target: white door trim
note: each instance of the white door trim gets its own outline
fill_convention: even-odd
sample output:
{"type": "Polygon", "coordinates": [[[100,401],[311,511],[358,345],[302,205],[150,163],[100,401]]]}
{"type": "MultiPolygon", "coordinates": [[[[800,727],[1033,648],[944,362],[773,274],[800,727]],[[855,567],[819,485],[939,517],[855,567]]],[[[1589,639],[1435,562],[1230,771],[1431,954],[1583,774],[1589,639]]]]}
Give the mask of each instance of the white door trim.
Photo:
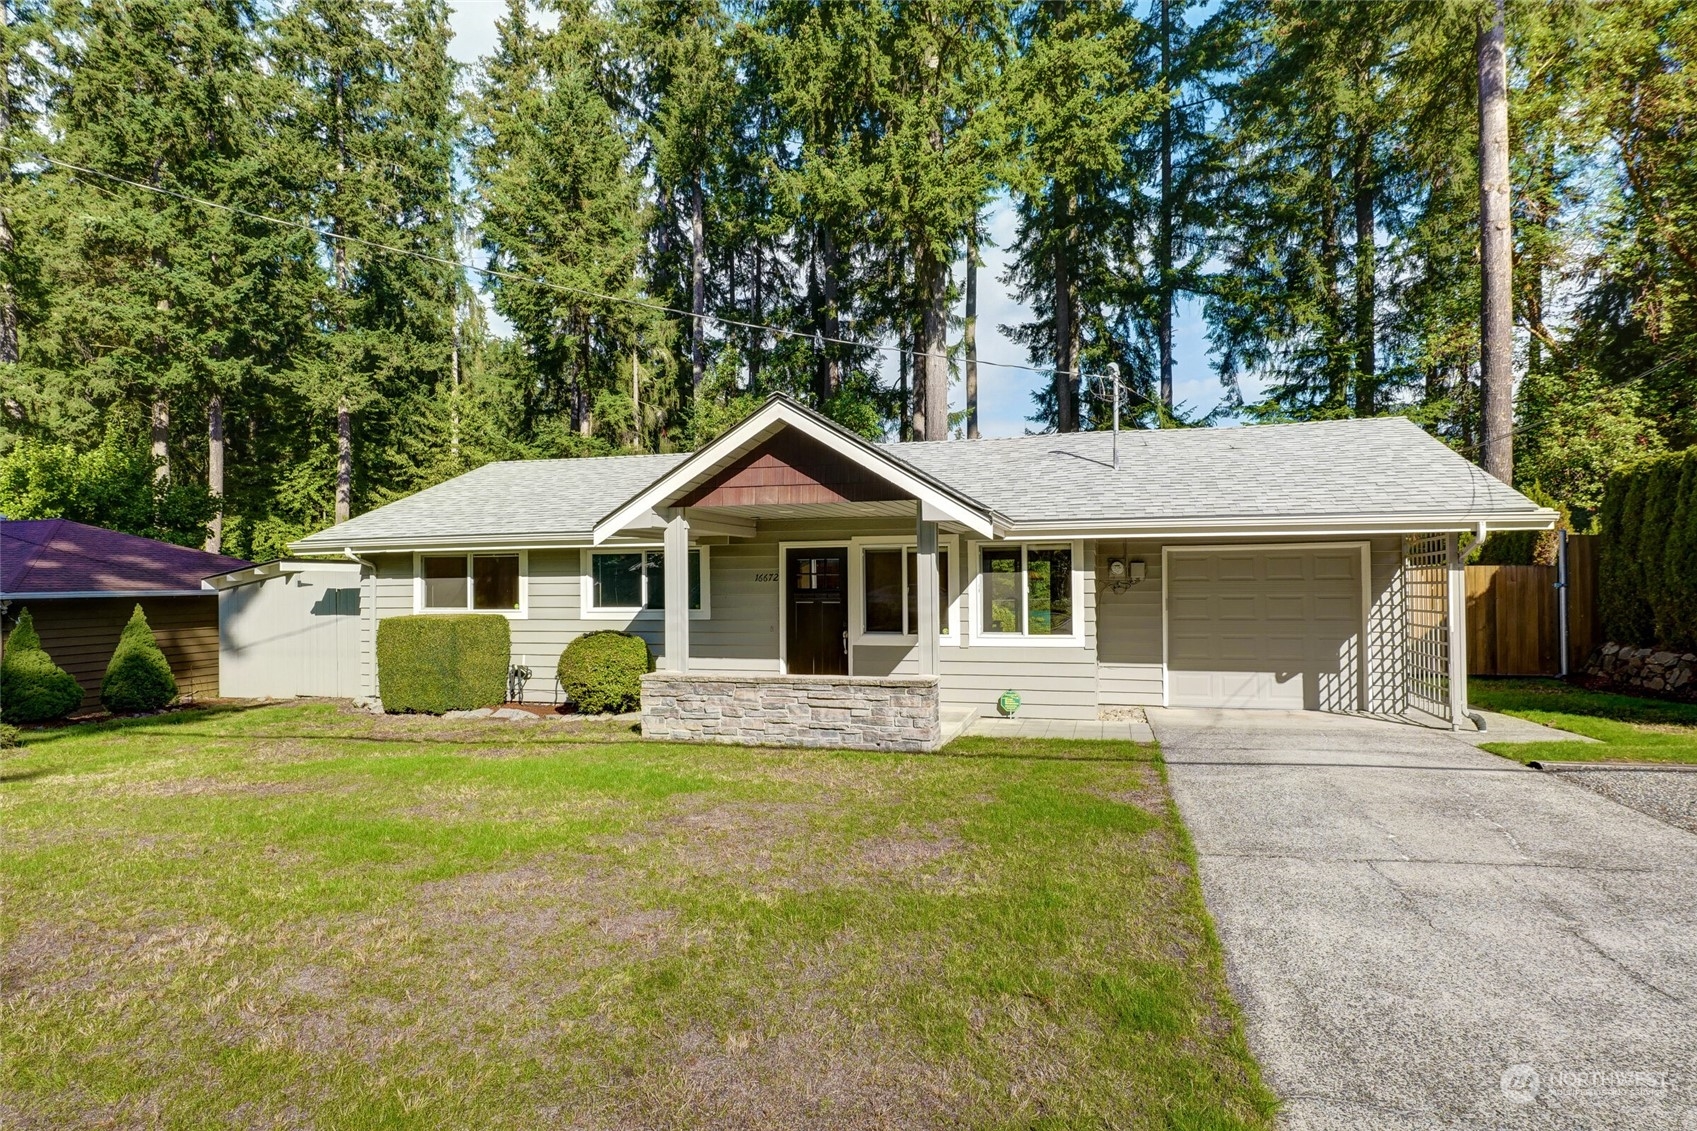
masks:
{"type": "Polygon", "coordinates": [[[1360,617],[1358,641],[1358,710],[1366,711],[1369,700],[1368,692],[1369,626],[1371,599],[1371,542],[1366,540],[1228,544],[1216,544],[1197,546],[1162,546],[1162,707],[1170,706],[1169,646],[1168,637],[1168,607],[1170,576],[1169,557],[1176,554],[1202,554],[1228,552],[1254,552],[1272,550],[1358,548],[1360,557],[1360,617]]]}

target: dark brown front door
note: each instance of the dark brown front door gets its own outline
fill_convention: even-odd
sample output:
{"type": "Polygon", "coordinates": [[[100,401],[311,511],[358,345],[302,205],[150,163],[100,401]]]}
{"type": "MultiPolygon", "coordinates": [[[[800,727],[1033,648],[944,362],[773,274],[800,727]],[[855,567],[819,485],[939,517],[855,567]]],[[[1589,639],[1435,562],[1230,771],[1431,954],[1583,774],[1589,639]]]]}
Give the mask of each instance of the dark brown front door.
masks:
{"type": "Polygon", "coordinates": [[[848,557],[846,548],[790,549],[786,555],[787,625],[787,671],[792,674],[846,675],[848,671],[846,602],[848,557]]]}

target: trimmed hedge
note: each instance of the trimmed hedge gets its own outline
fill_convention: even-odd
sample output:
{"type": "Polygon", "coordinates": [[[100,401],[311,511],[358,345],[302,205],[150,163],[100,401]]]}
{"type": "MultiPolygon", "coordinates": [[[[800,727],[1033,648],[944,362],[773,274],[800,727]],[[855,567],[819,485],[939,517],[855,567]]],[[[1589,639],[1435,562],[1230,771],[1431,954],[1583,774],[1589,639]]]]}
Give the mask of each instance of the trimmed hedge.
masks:
{"type": "Polygon", "coordinates": [[[588,633],[572,640],[561,654],[557,670],[563,694],[577,710],[584,713],[618,713],[636,709],[640,704],[641,676],[654,668],[646,640],[638,636],[609,630],[588,633]]]}
{"type": "Polygon", "coordinates": [[[83,697],[83,690],[72,675],[55,665],[42,646],[27,606],[21,611],[18,621],[8,638],[0,664],[0,719],[7,723],[32,723],[61,719],[79,706],[83,697]]]}
{"type": "Polygon", "coordinates": [[[509,621],[505,616],[485,614],[429,614],[384,618],[378,622],[377,655],[381,702],[387,712],[432,714],[497,706],[505,701],[511,654],[509,621]]]}
{"type": "Polygon", "coordinates": [[[1647,459],[1615,473],[1608,482],[1599,512],[1599,600],[1607,640],[1640,646],[1663,645],[1680,652],[1697,650],[1697,449],[1647,459]]]}
{"type": "Polygon", "coordinates": [[[119,643],[108,664],[101,686],[101,702],[112,712],[155,711],[167,706],[177,695],[177,685],[168,661],[158,646],[141,606],[137,603],[121,634],[119,643]]]}

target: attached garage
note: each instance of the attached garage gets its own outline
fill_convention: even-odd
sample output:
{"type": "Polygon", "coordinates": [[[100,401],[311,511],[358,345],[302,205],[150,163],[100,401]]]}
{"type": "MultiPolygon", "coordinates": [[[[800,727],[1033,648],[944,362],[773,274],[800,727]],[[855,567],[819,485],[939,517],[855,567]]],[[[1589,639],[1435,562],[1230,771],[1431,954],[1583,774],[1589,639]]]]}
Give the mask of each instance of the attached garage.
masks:
{"type": "Polygon", "coordinates": [[[1362,646],[1366,633],[1368,542],[1166,549],[1165,629],[1168,703],[1173,706],[1359,710],[1365,698],[1362,646]]]}

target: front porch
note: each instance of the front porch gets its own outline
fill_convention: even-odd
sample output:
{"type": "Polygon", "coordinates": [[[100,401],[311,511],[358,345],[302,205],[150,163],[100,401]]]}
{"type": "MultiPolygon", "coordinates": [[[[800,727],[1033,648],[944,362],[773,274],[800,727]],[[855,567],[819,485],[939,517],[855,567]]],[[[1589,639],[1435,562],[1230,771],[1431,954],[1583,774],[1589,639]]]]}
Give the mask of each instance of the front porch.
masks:
{"type": "Polygon", "coordinates": [[[957,735],[970,719],[965,714],[945,720],[936,676],[876,677],[794,675],[725,675],[660,671],[644,676],[642,691],[642,730],[645,738],[771,746],[808,746],[901,752],[931,752],[957,735]]]}

